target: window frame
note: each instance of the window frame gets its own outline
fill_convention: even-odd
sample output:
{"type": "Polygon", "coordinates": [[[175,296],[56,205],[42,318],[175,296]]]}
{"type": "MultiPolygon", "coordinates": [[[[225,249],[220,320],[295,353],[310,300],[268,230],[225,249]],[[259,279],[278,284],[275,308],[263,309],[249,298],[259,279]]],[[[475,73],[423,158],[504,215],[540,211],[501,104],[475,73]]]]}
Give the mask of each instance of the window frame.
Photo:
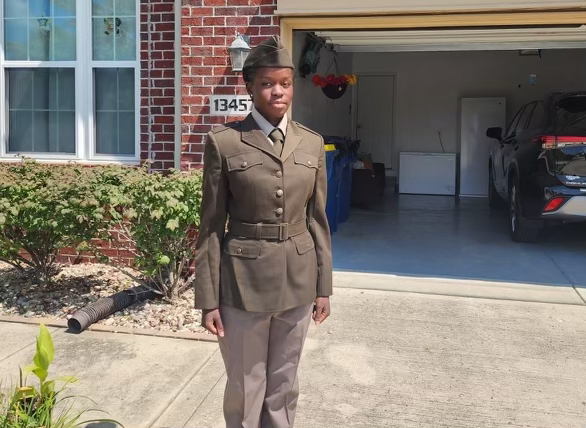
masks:
{"type": "Polygon", "coordinates": [[[531,116],[528,119],[526,127],[527,130],[532,130],[542,128],[546,116],[545,111],[546,113],[545,103],[541,100],[533,102],[534,106],[531,116]],[[537,116],[539,120],[535,123],[534,119],[537,115],[541,115],[541,117],[537,116]]]}
{"type": "Polygon", "coordinates": [[[0,21],[2,25],[0,29],[0,100],[3,104],[0,115],[0,161],[19,161],[21,155],[43,162],[62,163],[72,161],[91,164],[111,163],[130,164],[139,164],[141,159],[140,146],[141,69],[140,58],[140,17],[141,9],[139,0],[135,0],[136,10],[136,44],[135,61],[93,61],[93,50],[92,1],[76,1],[76,61],[17,61],[4,59],[4,8],[6,0],[0,0],[0,21]],[[6,90],[7,76],[6,70],[15,68],[74,68],[75,74],[75,154],[43,152],[8,152],[8,116],[9,112],[8,95],[6,90]],[[130,68],[134,70],[134,78],[135,152],[133,156],[123,155],[100,154],[96,153],[94,70],[99,68],[130,68]]]}
{"type": "Polygon", "coordinates": [[[520,117],[515,130],[515,135],[519,135],[520,134],[526,130],[529,124],[529,121],[533,113],[533,111],[535,107],[535,102],[531,102],[531,103],[526,104],[520,117]],[[523,115],[527,114],[524,121],[522,123],[523,115]]]}
{"type": "Polygon", "coordinates": [[[512,121],[506,131],[505,139],[513,138],[512,137],[517,134],[515,134],[516,129],[521,116],[526,107],[526,105],[520,108],[515,115],[512,121]]]}

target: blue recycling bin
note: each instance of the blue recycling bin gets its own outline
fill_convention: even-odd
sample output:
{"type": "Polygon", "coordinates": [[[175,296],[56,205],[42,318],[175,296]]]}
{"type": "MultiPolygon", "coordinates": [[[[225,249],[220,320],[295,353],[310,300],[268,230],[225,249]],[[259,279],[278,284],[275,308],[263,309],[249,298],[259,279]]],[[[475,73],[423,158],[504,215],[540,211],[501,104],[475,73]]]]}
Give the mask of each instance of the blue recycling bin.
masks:
{"type": "Polygon", "coordinates": [[[334,173],[338,179],[338,200],[336,229],[338,224],[345,222],[349,217],[351,201],[351,190],[353,170],[353,165],[357,158],[359,142],[345,137],[333,136],[323,136],[327,147],[333,146],[337,151],[336,158],[334,161],[334,173]]]}
{"type": "Polygon", "coordinates": [[[340,158],[340,166],[341,170],[340,177],[338,201],[338,223],[342,223],[348,220],[350,211],[351,193],[351,189],[353,166],[353,158],[350,154],[346,154],[340,158]]]}
{"type": "Polygon", "coordinates": [[[326,212],[331,234],[338,230],[338,205],[339,187],[341,171],[340,163],[336,159],[338,152],[333,145],[325,145],[326,154],[327,190],[326,212]]]}

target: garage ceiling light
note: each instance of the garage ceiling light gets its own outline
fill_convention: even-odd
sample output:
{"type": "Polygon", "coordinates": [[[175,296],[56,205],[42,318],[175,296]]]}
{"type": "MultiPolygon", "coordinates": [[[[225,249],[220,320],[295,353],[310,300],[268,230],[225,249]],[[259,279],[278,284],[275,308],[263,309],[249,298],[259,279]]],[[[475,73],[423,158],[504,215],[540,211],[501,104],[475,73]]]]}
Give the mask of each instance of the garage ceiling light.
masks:
{"type": "Polygon", "coordinates": [[[334,44],[339,52],[398,52],[407,51],[500,50],[527,50],[573,48],[583,49],[586,45],[586,26],[565,28],[537,28],[445,30],[348,31],[320,31],[315,34],[334,44]]]}

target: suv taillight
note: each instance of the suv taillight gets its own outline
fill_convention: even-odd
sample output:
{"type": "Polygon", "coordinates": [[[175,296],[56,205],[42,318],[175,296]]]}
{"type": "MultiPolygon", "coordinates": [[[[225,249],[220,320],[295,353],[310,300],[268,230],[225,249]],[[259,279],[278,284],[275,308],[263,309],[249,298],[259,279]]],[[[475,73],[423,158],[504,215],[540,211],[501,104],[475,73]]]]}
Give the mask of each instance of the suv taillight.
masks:
{"type": "Polygon", "coordinates": [[[541,136],[533,138],[533,142],[541,145],[543,149],[551,149],[562,148],[572,146],[582,145],[586,145],[586,136],[541,136]]]}
{"type": "Polygon", "coordinates": [[[565,201],[563,197],[555,197],[551,199],[550,199],[545,208],[544,207],[544,212],[550,212],[555,211],[561,207],[565,201]]]}

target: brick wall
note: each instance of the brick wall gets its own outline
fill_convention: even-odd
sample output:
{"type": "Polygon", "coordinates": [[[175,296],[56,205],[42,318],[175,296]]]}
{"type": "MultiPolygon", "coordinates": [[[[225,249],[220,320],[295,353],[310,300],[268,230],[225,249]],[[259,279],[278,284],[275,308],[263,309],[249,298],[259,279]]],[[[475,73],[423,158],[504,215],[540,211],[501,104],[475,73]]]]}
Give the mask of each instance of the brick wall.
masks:
{"type": "Polygon", "coordinates": [[[149,157],[154,161],[152,169],[163,170],[174,167],[175,133],[174,115],[175,111],[174,103],[175,55],[175,19],[174,0],[141,0],[141,26],[140,30],[141,38],[141,106],[140,116],[141,124],[141,159],[146,161],[149,157]]]}
{"type": "MultiPolygon", "coordinates": [[[[95,245],[103,255],[108,257],[117,264],[123,266],[133,266],[135,259],[134,252],[135,246],[126,239],[114,229],[109,232],[113,239],[112,242],[99,239],[92,240],[93,245],[95,245]]],[[[84,252],[78,255],[74,247],[60,248],[57,253],[56,262],[66,264],[73,264],[97,262],[97,258],[92,253],[84,252]]],[[[23,252],[21,255],[26,256],[23,252]]]]}
{"type": "Polygon", "coordinates": [[[181,81],[182,91],[181,132],[182,136],[181,155],[181,169],[188,169],[201,166],[205,135],[215,124],[241,119],[237,117],[213,116],[209,115],[209,96],[216,94],[246,95],[244,83],[240,73],[232,72],[228,48],[239,33],[250,36],[252,48],[271,35],[278,35],[280,31],[278,19],[274,14],[276,7],[276,0],[183,0],[181,30],[181,81]]]}

